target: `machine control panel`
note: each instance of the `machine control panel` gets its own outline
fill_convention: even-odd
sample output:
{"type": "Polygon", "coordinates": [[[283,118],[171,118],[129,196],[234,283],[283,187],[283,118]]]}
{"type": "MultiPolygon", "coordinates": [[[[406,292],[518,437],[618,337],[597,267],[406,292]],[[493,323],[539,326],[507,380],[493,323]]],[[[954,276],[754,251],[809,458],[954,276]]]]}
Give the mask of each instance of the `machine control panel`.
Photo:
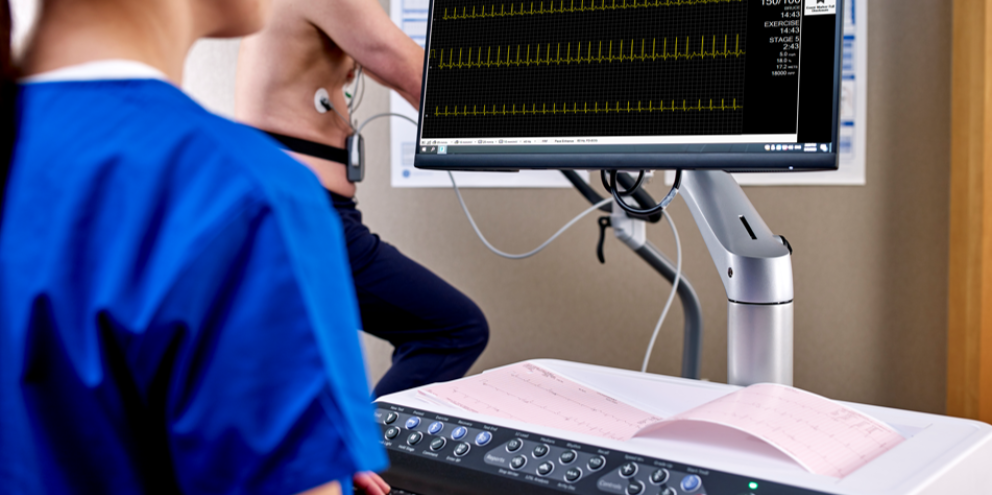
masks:
{"type": "Polygon", "coordinates": [[[534,493],[559,493],[604,495],[826,495],[817,492],[664,460],[611,450],[558,438],[486,424],[385,403],[377,403],[376,419],[382,426],[382,441],[390,455],[391,467],[385,477],[398,488],[426,495],[432,495],[426,487],[442,486],[438,493],[481,494],[506,492],[511,486],[534,493]]]}

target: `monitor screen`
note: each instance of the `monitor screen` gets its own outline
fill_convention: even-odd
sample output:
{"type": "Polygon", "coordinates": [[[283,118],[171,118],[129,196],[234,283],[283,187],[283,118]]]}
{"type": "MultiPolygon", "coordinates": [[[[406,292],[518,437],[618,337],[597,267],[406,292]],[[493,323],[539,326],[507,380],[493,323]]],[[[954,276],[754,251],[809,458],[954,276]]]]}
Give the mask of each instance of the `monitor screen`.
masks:
{"type": "Polygon", "coordinates": [[[714,168],[729,170],[819,170],[836,168],[842,29],[841,0],[431,0],[415,164],[420,168],[468,170],[509,170],[533,168],[637,169],[714,168]]]}

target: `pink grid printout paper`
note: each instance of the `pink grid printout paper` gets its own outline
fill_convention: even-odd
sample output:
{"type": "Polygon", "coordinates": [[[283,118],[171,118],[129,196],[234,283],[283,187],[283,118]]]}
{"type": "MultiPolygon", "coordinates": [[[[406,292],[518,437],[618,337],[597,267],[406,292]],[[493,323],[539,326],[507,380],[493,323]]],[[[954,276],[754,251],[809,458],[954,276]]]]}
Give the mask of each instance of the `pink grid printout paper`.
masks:
{"type": "Polygon", "coordinates": [[[431,386],[420,390],[425,394],[471,412],[514,420],[622,441],[628,440],[645,427],[661,422],[663,419],[584,386],[539,366],[525,362],[498,369],[468,378],[431,386]]]}
{"type": "Polygon", "coordinates": [[[790,457],[810,472],[833,477],[844,477],[903,441],[903,437],[887,425],[857,411],[814,394],[786,386],[771,384],[752,385],[666,420],[630,405],[529,362],[523,362],[464,379],[422,388],[420,393],[470,412],[623,441],[684,421],[700,422],[738,429],[767,443],[790,457]]]}
{"type": "Polygon", "coordinates": [[[697,421],[722,425],[740,430],[766,442],[784,453],[813,473],[841,478],[846,476],[903,441],[903,437],[889,426],[853,409],[817,395],[791,387],[774,384],[755,384],[673,417],[664,422],[697,421]]]}

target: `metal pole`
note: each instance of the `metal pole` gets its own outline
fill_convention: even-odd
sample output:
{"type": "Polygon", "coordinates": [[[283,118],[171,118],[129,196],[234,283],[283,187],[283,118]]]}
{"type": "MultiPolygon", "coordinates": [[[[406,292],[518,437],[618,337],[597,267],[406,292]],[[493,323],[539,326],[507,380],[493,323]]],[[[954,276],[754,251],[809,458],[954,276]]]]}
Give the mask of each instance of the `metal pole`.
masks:
{"type": "MultiPolygon", "coordinates": [[[[677,292],[683,309],[684,325],[684,334],[681,375],[683,378],[700,379],[703,325],[701,308],[698,297],[692,285],[683,272],[677,292]]],[[[642,234],[644,226],[644,221],[627,217],[624,213],[624,218],[614,217],[614,221],[621,226],[615,229],[616,236],[650,265],[670,283],[674,283],[675,265],[663,255],[659,249],[646,240],[646,236],[642,234]]],[[[565,176],[588,201],[595,204],[603,200],[576,172],[569,170],[562,170],[565,176]]],[[[646,192],[639,189],[633,198],[644,207],[650,207],[654,202],[646,192]]],[[[620,174],[619,180],[624,188],[630,188],[633,184],[634,180],[625,174],[620,174]]],[[[646,219],[652,223],[660,221],[660,214],[655,218],[646,219]]],[[[613,212],[612,206],[604,206],[602,211],[613,212]]]]}
{"type": "Polygon", "coordinates": [[[791,385],[793,380],[793,276],[791,260],[791,247],[785,239],[772,233],[732,176],[722,171],[684,171],[681,193],[695,220],[724,284],[728,299],[728,383],[746,385],[761,382],[771,382],[791,385]]]}
{"type": "MultiPolygon", "coordinates": [[[[699,379],[701,372],[701,359],[703,330],[701,306],[697,294],[683,272],[677,291],[683,309],[684,325],[684,335],[681,372],[683,378],[699,379]]],[[[675,272],[675,265],[663,255],[659,249],[647,241],[643,246],[635,250],[637,254],[670,282],[674,282],[675,272]]]]}

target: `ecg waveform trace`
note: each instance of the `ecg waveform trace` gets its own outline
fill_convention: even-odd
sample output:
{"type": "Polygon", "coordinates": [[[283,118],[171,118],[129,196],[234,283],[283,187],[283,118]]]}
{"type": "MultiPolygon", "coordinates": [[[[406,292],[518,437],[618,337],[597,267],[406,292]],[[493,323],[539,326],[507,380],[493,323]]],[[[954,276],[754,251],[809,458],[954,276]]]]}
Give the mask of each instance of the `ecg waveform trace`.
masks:
{"type": "Polygon", "coordinates": [[[591,0],[589,6],[585,6],[585,0],[580,0],[579,7],[575,8],[575,1],[571,0],[569,7],[565,7],[565,1],[561,0],[557,9],[553,0],[547,3],[551,6],[546,9],[543,2],[539,2],[536,10],[532,1],[527,9],[526,2],[521,2],[519,8],[515,11],[516,4],[510,3],[510,8],[506,10],[506,4],[501,4],[498,13],[495,4],[490,5],[490,11],[486,13],[486,6],[482,5],[479,11],[473,6],[470,13],[465,5],[460,14],[454,8],[449,15],[448,8],[444,9],[442,20],[454,20],[479,19],[534,15],[621,10],[643,8],[691,6],[727,3],[740,3],[744,0],[660,0],[639,2],[635,0],[629,3],[625,0],[621,0],[619,6],[616,0],[610,0],[609,6],[606,0],[601,0],[598,7],[595,0],[591,0]]]}
{"type": "Polygon", "coordinates": [[[481,111],[475,105],[470,112],[465,104],[460,112],[457,107],[452,111],[446,106],[442,112],[439,105],[435,107],[434,116],[439,117],[539,115],[576,115],[616,113],[673,112],[734,111],[743,110],[743,106],[738,104],[734,98],[729,106],[723,98],[718,105],[711,98],[708,105],[704,105],[702,100],[697,100],[697,105],[693,106],[683,99],[681,108],[673,99],[671,106],[666,107],[664,102],[660,101],[656,107],[651,100],[645,107],[639,100],[636,107],[631,107],[631,102],[627,101],[627,106],[623,107],[618,100],[612,109],[609,102],[605,102],[601,109],[598,102],[594,102],[592,109],[587,102],[580,109],[577,103],[573,103],[572,109],[564,102],[560,108],[556,104],[552,104],[550,110],[545,103],[539,110],[536,104],[532,104],[529,110],[526,105],[521,105],[519,110],[514,103],[508,111],[504,103],[501,110],[494,104],[491,110],[484,104],[481,111]]]}
{"type": "Polygon", "coordinates": [[[747,114],[757,107],[745,108],[745,68],[748,62],[748,3],[741,0],[552,0],[499,3],[485,0],[433,0],[422,131],[421,139],[564,137],[737,135],[742,133],[747,114]]]}
{"type": "Polygon", "coordinates": [[[431,50],[431,59],[436,60],[438,69],[510,67],[591,63],[634,62],[679,60],[712,59],[733,57],[738,58],[746,54],[740,48],[740,34],[731,39],[729,35],[724,35],[721,49],[717,35],[708,40],[706,36],[702,36],[695,52],[691,48],[691,39],[687,36],[683,45],[684,51],[679,49],[679,38],[673,40],[673,52],[668,52],[668,38],[661,38],[661,53],[658,53],[659,44],[657,37],[651,40],[641,39],[640,47],[632,38],[628,44],[629,54],[624,48],[625,40],[620,40],[616,43],[618,50],[614,56],[614,40],[607,40],[605,46],[607,55],[603,55],[604,42],[586,42],[586,55],[582,56],[583,48],[582,42],[576,42],[575,57],[572,56],[572,42],[565,43],[565,56],[562,58],[562,43],[558,43],[553,47],[551,43],[533,46],[534,58],[531,58],[532,45],[517,45],[515,53],[512,46],[507,45],[505,50],[499,45],[493,54],[493,47],[487,47],[483,62],[483,47],[467,48],[448,49],[448,61],[445,60],[445,49],[431,50]],[[710,41],[710,48],[707,52],[707,41],[710,41]]]}

